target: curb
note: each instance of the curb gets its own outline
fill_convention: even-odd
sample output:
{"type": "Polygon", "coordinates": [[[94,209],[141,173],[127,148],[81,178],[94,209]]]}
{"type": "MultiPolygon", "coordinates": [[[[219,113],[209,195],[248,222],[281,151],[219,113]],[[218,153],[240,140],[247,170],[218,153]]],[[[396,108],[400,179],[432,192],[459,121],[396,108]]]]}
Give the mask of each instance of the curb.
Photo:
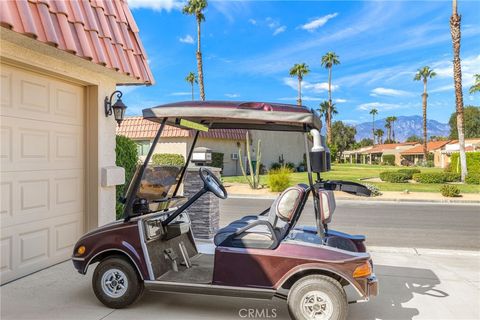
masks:
{"type": "Polygon", "coordinates": [[[439,249],[419,248],[397,247],[367,246],[367,251],[375,253],[391,253],[410,254],[418,256],[429,256],[433,255],[448,256],[461,256],[480,257],[480,251],[466,250],[439,249]]]}
{"type": "MultiPolygon", "coordinates": [[[[390,198],[381,198],[373,197],[375,198],[361,197],[354,198],[346,197],[334,197],[338,201],[350,201],[354,202],[359,201],[376,203],[380,201],[383,202],[393,202],[416,203],[427,203],[450,204],[464,204],[468,205],[475,204],[480,204],[480,200],[470,200],[448,199],[412,199],[390,198]]],[[[273,200],[278,197],[275,195],[263,195],[241,194],[230,194],[228,198],[235,199],[250,199],[273,200]]]]}

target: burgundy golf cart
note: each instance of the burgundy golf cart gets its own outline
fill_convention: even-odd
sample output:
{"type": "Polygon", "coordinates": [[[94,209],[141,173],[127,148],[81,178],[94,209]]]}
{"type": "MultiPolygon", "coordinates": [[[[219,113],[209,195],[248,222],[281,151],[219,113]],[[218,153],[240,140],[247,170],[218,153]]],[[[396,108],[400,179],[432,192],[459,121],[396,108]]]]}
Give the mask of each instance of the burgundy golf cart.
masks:
{"type": "Polygon", "coordinates": [[[89,265],[97,263],[93,277],[93,289],[98,299],[110,308],[126,307],[140,298],[144,290],[220,295],[270,299],[275,297],[287,300],[290,314],[294,319],[346,319],[349,303],[364,301],[377,294],[378,287],[370,255],[366,252],[365,237],[347,234],[327,228],[335,210],[334,189],[362,196],[369,196],[370,192],[365,186],[351,182],[322,180],[320,174],[330,169],[329,154],[320,135],[321,123],[316,113],[306,108],[284,104],[225,102],[180,102],[143,110],[144,118],[161,124],[143,164],[138,167],[123,200],[125,206],[123,219],[98,228],[84,235],[76,244],[72,258],[74,266],[81,274],[85,274],[89,265]],[[283,191],[268,209],[232,222],[218,231],[209,245],[196,243],[187,210],[194,211],[197,199],[209,191],[221,199],[227,199],[227,192],[219,179],[207,167],[201,167],[198,172],[204,184],[203,188],[187,200],[178,193],[200,132],[214,129],[241,129],[304,133],[309,183],[296,185],[283,191]],[[196,131],[184,167],[156,166],[150,161],[166,124],[196,131]],[[313,215],[316,226],[296,226],[301,214],[313,215]],[[353,296],[346,296],[345,286],[352,286],[353,296]],[[307,201],[313,201],[313,210],[304,210],[307,201]]]}

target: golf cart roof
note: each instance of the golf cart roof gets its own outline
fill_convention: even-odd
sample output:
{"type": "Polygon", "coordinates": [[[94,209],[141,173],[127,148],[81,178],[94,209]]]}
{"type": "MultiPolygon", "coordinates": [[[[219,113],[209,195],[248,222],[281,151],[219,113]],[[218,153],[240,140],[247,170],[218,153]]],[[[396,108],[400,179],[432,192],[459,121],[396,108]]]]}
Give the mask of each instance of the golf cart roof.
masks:
{"type": "Polygon", "coordinates": [[[245,129],[279,131],[289,131],[304,132],[313,129],[321,130],[321,120],[313,111],[303,106],[299,106],[288,104],[284,104],[260,102],[216,101],[186,101],[161,105],[143,110],[143,118],[153,121],[159,122],[168,117],[167,124],[178,127],[182,127],[179,120],[182,119],[197,123],[201,123],[212,129],[245,129]]]}

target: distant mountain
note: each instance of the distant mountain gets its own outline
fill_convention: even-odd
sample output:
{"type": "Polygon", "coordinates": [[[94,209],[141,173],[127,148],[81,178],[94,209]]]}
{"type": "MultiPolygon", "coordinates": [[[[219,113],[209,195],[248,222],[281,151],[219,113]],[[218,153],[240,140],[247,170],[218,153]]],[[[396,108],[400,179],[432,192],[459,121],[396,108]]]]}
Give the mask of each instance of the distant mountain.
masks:
{"type": "MultiPolygon", "coordinates": [[[[398,116],[395,125],[395,139],[401,142],[405,141],[409,136],[416,135],[422,138],[423,134],[422,116],[398,116]]],[[[427,130],[428,136],[449,136],[450,128],[448,124],[442,123],[435,120],[427,120],[427,130]]],[[[366,122],[356,125],[356,140],[359,141],[364,138],[372,138],[372,121],[366,122]]],[[[387,131],[385,128],[385,119],[379,119],[375,121],[375,129],[381,128],[385,132],[383,139],[387,139],[387,131]]]]}

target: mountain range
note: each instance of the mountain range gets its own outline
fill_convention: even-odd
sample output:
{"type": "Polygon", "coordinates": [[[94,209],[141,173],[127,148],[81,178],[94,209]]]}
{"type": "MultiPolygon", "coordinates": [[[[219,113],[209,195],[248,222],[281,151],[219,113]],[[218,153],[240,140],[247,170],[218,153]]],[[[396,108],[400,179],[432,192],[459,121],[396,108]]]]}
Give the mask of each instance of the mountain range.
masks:
{"type": "MultiPolygon", "coordinates": [[[[417,115],[412,116],[398,116],[394,126],[396,140],[402,142],[412,135],[423,136],[423,132],[422,117],[417,115]]],[[[428,136],[449,136],[450,130],[450,126],[445,123],[441,123],[435,120],[427,119],[427,130],[428,136]]],[[[355,125],[357,134],[356,135],[356,140],[359,141],[364,138],[372,138],[372,121],[366,122],[355,125]]],[[[384,141],[387,137],[387,131],[385,127],[385,118],[375,120],[375,129],[381,129],[385,132],[383,137],[384,141]]]]}

